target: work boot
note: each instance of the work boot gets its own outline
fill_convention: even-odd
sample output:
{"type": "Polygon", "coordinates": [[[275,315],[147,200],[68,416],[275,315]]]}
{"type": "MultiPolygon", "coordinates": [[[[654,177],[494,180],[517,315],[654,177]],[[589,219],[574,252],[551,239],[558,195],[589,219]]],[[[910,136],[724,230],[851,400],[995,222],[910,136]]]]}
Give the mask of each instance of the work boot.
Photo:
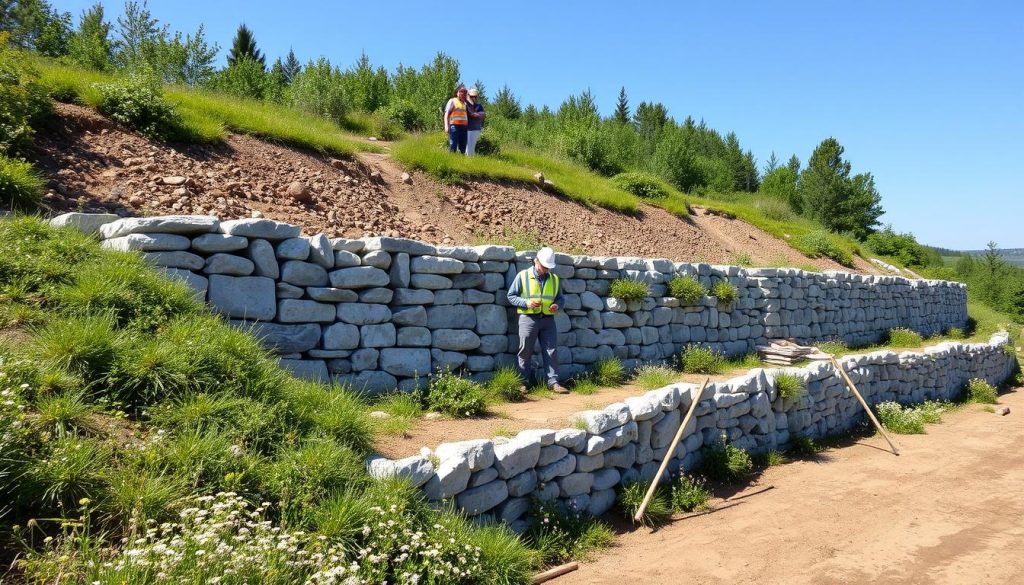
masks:
{"type": "Polygon", "coordinates": [[[569,390],[563,386],[558,383],[556,383],[551,386],[551,391],[557,394],[568,394],[569,390]]]}

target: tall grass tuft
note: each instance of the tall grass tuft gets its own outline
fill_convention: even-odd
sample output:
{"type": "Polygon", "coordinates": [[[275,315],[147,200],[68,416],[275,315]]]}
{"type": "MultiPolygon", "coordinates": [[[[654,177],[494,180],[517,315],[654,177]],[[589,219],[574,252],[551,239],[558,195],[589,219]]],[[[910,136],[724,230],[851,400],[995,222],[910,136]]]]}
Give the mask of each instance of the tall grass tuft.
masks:
{"type": "Polygon", "coordinates": [[[110,464],[111,450],[99,441],[70,436],[55,440],[48,452],[30,463],[25,476],[18,484],[24,498],[41,506],[50,513],[56,508],[73,509],[80,498],[94,496],[101,490],[103,483],[102,471],[110,464]]]}
{"type": "Polygon", "coordinates": [[[486,388],[489,395],[498,397],[503,400],[512,402],[524,400],[523,392],[520,390],[523,385],[515,368],[509,367],[502,367],[495,371],[494,375],[487,383],[486,388]]]}
{"type": "Polygon", "coordinates": [[[796,401],[803,397],[806,393],[806,385],[802,379],[793,374],[785,373],[781,373],[775,377],[775,386],[780,398],[790,401],[796,401]]]}
{"type": "Polygon", "coordinates": [[[650,286],[645,282],[633,279],[623,278],[615,279],[610,285],[609,290],[609,296],[621,299],[625,301],[637,301],[642,300],[650,295],[650,286]]]}
{"type": "Polygon", "coordinates": [[[592,379],[597,385],[607,387],[614,387],[619,386],[625,381],[626,373],[621,361],[617,358],[601,358],[594,364],[593,368],[592,379]]]}
{"type": "Polygon", "coordinates": [[[674,276],[668,283],[668,291],[670,295],[677,298],[683,305],[691,305],[695,304],[704,296],[708,293],[707,289],[694,277],[690,276],[683,277],[679,276],[674,276]]]}
{"type": "Polygon", "coordinates": [[[95,426],[91,424],[88,419],[97,409],[87,402],[84,391],[77,390],[53,394],[43,395],[37,400],[35,406],[38,416],[33,423],[36,427],[59,437],[63,437],[73,434],[78,430],[95,431],[95,426]]]}
{"type": "Polygon", "coordinates": [[[967,388],[968,400],[973,403],[994,404],[998,402],[998,394],[997,389],[983,379],[979,378],[973,378],[968,381],[967,388]]]}
{"type": "Polygon", "coordinates": [[[923,343],[923,339],[920,334],[912,330],[905,328],[895,328],[888,331],[887,345],[894,347],[903,348],[920,347],[923,343]]]}
{"type": "Polygon", "coordinates": [[[710,291],[711,295],[717,298],[719,304],[725,306],[732,306],[738,300],[739,294],[737,287],[731,283],[726,281],[719,281],[712,286],[710,291]]]}
{"type": "Polygon", "coordinates": [[[701,478],[683,474],[671,483],[670,498],[672,509],[677,512],[689,512],[706,509],[712,494],[705,481],[701,478]]]}
{"type": "Polygon", "coordinates": [[[94,315],[83,317],[72,317],[53,320],[35,332],[30,351],[39,361],[43,369],[50,368],[80,375],[87,381],[105,377],[119,352],[123,340],[122,336],[114,329],[114,319],[106,315],[94,315]]]}
{"type": "Polygon", "coordinates": [[[748,453],[744,450],[727,443],[712,447],[708,447],[703,450],[703,459],[702,470],[710,479],[732,482],[737,482],[746,478],[753,471],[753,463],[748,453]]]}
{"type": "MultiPolygon", "coordinates": [[[[637,522],[643,526],[654,526],[665,522],[672,516],[672,508],[669,495],[662,486],[658,487],[640,518],[637,522]]],[[[649,486],[649,482],[633,481],[620,486],[617,498],[617,505],[626,518],[634,519],[643,501],[649,486]]]]}
{"type": "Polygon", "coordinates": [[[45,187],[45,179],[27,162],[10,158],[0,152],[0,204],[15,210],[30,212],[37,209],[45,187]]]}
{"type": "Polygon", "coordinates": [[[681,355],[681,367],[684,372],[690,374],[718,374],[722,372],[724,367],[724,360],[721,354],[710,348],[698,345],[688,345],[681,355]]]}
{"type": "Polygon", "coordinates": [[[678,375],[676,371],[666,366],[660,365],[647,364],[638,368],[635,373],[634,382],[644,390],[650,390],[663,387],[669,385],[676,379],[678,375]]]}
{"type": "Polygon", "coordinates": [[[325,434],[360,453],[367,453],[372,448],[372,426],[366,411],[366,404],[359,396],[340,386],[324,386],[318,383],[294,379],[289,379],[282,384],[285,394],[300,427],[308,432],[325,434]]]}
{"type": "Polygon", "coordinates": [[[472,381],[449,372],[437,376],[431,381],[427,393],[427,404],[430,409],[459,418],[476,416],[484,413],[486,409],[486,403],[483,388],[472,381]]]}

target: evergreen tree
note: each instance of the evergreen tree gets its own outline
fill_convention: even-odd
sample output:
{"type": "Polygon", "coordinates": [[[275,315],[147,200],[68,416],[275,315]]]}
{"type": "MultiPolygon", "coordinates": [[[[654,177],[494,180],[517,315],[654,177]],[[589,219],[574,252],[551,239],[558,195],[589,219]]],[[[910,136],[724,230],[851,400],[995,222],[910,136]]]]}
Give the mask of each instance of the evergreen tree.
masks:
{"type": "Polygon", "coordinates": [[[294,51],[290,48],[289,52],[282,64],[282,73],[285,84],[290,85],[297,75],[301,72],[302,68],[301,64],[294,53],[294,51]]]}
{"type": "Polygon", "coordinates": [[[801,162],[797,156],[793,154],[787,163],[787,167],[795,176],[799,176],[801,169],[801,162]]]}
{"type": "Polygon", "coordinates": [[[511,120],[519,119],[522,115],[522,110],[518,101],[508,86],[504,85],[498,91],[490,108],[489,112],[501,117],[511,120]]]}
{"type": "Polygon", "coordinates": [[[265,56],[258,50],[254,36],[251,30],[242,22],[239,27],[233,40],[232,45],[227,57],[229,67],[235,65],[240,59],[249,59],[257,63],[265,69],[265,56]]]}
{"type": "Polygon", "coordinates": [[[850,178],[851,164],[842,158],[844,149],[835,138],[827,138],[815,149],[805,170],[800,175],[798,194],[802,213],[823,223],[828,229],[838,232],[851,232],[857,237],[863,239],[872,231],[883,211],[880,204],[881,197],[875,189],[873,178],[869,173],[859,174],[850,178]]]}
{"type": "Polygon", "coordinates": [[[44,55],[55,57],[67,54],[71,33],[71,14],[67,12],[62,13],[57,11],[45,0],[0,0],[0,31],[10,32],[10,43],[17,47],[29,50],[34,50],[44,55]]]}
{"type": "Polygon", "coordinates": [[[111,24],[104,20],[104,9],[102,4],[97,3],[82,13],[77,31],[72,36],[69,46],[69,57],[75,63],[81,66],[101,71],[108,70],[111,66],[112,49],[110,38],[111,24]]]}
{"type": "Polygon", "coordinates": [[[614,115],[614,120],[620,124],[625,124],[629,123],[631,114],[627,97],[624,86],[621,86],[619,95],[614,115]]]}
{"type": "Polygon", "coordinates": [[[772,151],[769,158],[764,167],[763,174],[766,176],[775,170],[779,167],[779,162],[777,158],[776,153],[772,151]]]}
{"type": "Polygon", "coordinates": [[[184,42],[182,42],[180,33],[176,33],[172,43],[180,47],[179,51],[181,56],[179,61],[171,64],[169,72],[164,77],[172,77],[173,81],[183,83],[190,86],[202,85],[212,78],[214,71],[213,63],[220,48],[216,43],[211,47],[206,41],[204,31],[204,25],[200,24],[194,35],[186,35],[184,42]]]}
{"type": "Polygon", "coordinates": [[[667,110],[663,104],[659,103],[653,103],[641,102],[637,107],[634,113],[634,123],[643,141],[648,144],[653,148],[659,134],[668,122],[668,115],[667,110]]]}
{"type": "Polygon", "coordinates": [[[155,69],[157,62],[157,53],[162,40],[167,36],[167,26],[161,27],[157,19],[148,10],[145,0],[140,7],[138,2],[129,0],[125,4],[124,14],[116,19],[119,37],[114,44],[114,61],[117,66],[126,69],[133,70],[148,66],[155,69]]]}
{"type": "Polygon", "coordinates": [[[473,82],[473,84],[466,89],[476,88],[479,93],[478,98],[478,102],[482,103],[486,105],[487,99],[486,87],[483,81],[478,79],[473,82]]]}

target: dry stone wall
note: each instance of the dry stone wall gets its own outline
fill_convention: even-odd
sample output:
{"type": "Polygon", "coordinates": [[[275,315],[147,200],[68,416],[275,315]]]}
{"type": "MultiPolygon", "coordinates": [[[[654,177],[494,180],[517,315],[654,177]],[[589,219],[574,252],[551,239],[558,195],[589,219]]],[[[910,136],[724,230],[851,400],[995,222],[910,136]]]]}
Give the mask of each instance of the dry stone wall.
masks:
{"type": "MultiPolygon", "coordinates": [[[[669,446],[699,388],[690,384],[673,384],[595,411],[578,412],[576,428],[525,430],[513,438],[496,438],[446,443],[404,459],[370,458],[368,468],[375,477],[402,476],[421,488],[429,500],[451,500],[469,515],[489,514],[519,530],[525,529],[530,499],[555,500],[568,509],[599,516],[614,504],[617,485],[641,479],[652,480],[664,458],[669,457],[668,474],[692,470],[701,463],[702,448],[719,444],[723,435],[731,444],[755,453],[784,446],[797,436],[819,438],[846,431],[866,417],[861,406],[830,362],[818,362],[804,368],[751,370],[744,376],[707,385],[678,447],[670,454],[669,446]],[[780,398],[774,382],[781,372],[794,375],[806,384],[806,393],[797,400],[780,398]]],[[[849,356],[838,360],[870,405],[885,401],[915,403],[927,400],[951,400],[961,395],[969,378],[981,378],[998,385],[1012,374],[1016,361],[1006,333],[999,333],[983,344],[942,343],[918,353],[885,351],[849,356]]]]}
{"type": "MultiPolygon", "coordinates": [[[[67,214],[54,219],[54,225],[70,225],[98,234],[106,248],[136,251],[194,289],[197,295],[239,326],[250,328],[280,355],[282,365],[303,377],[337,381],[372,393],[424,384],[429,373],[447,369],[463,370],[484,380],[498,367],[512,363],[518,346],[515,314],[505,297],[514,274],[530,265],[532,254],[503,246],[438,246],[406,239],[378,237],[353,240],[301,235],[299,227],[265,219],[220,220],[210,216],[171,216],[121,219],[110,215],[67,214]]],[[[960,283],[779,268],[755,269],[626,257],[558,256],[555,273],[562,277],[565,310],[556,316],[562,377],[585,371],[600,358],[619,357],[627,367],[670,359],[689,343],[705,344],[729,355],[744,354],[774,338],[795,338],[803,343],[837,338],[852,344],[873,343],[893,327],[906,327],[927,335],[966,324],[966,287],[960,283]],[[724,280],[738,287],[738,300],[727,308],[709,295],[688,306],[667,295],[667,283],[674,276],[694,276],[707,287],[724,280]],[[607,296],[610,284],[617,278],[641,279],[650,285],[650,297],[629,302],[607,296]]]]}

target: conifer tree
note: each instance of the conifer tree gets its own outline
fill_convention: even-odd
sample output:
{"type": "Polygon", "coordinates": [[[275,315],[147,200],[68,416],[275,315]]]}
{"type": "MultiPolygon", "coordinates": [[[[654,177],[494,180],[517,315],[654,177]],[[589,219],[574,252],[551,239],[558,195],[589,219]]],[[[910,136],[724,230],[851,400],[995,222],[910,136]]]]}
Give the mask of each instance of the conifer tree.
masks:
{"type": "Polygon", "coordinates": [[[850,177],[851,164],[842,158],[844,149],[835,138],[827,138],[816,148],[800,176],[798,194],[803,214],[820,221],[829,229],[836,232],[851,232],[861,240],[872,232],[883,212],[880,204],[881,198],[874,186],[873,176],[867,172],[850,177]]]}
{"type": "Polygon", "coordinates": [[[228,65],[232,66],[242,59],[249,59],[260,64],[265,70],[265,56],[258,50],[253,33],[243,22],[239,27],[233,40],[231,48],[227,57],[228,65]]]}
{"type": "Polygon", "coordinates": [[[628,99],[625,90],[624,85],[620,89],[618,100],[614,115],[614,120],[620,124],[627,124],[630,120],[630,111],[628,99]]]}
{"type": "Polygon", "coordinates": [[[491,111],[497,115],[510,120],[517,119],[522,116],[522,110],[519,102],[507,85],[503,85],[498,91],[491,107],[491,111]]]}
{"type": "Polygon", "coordinates": [[[289,86],[295,78],[301,71],[302,67],[293,50],[290,48],[289,52],[282,64],[282,73],[284,82],[289,86]]]}

